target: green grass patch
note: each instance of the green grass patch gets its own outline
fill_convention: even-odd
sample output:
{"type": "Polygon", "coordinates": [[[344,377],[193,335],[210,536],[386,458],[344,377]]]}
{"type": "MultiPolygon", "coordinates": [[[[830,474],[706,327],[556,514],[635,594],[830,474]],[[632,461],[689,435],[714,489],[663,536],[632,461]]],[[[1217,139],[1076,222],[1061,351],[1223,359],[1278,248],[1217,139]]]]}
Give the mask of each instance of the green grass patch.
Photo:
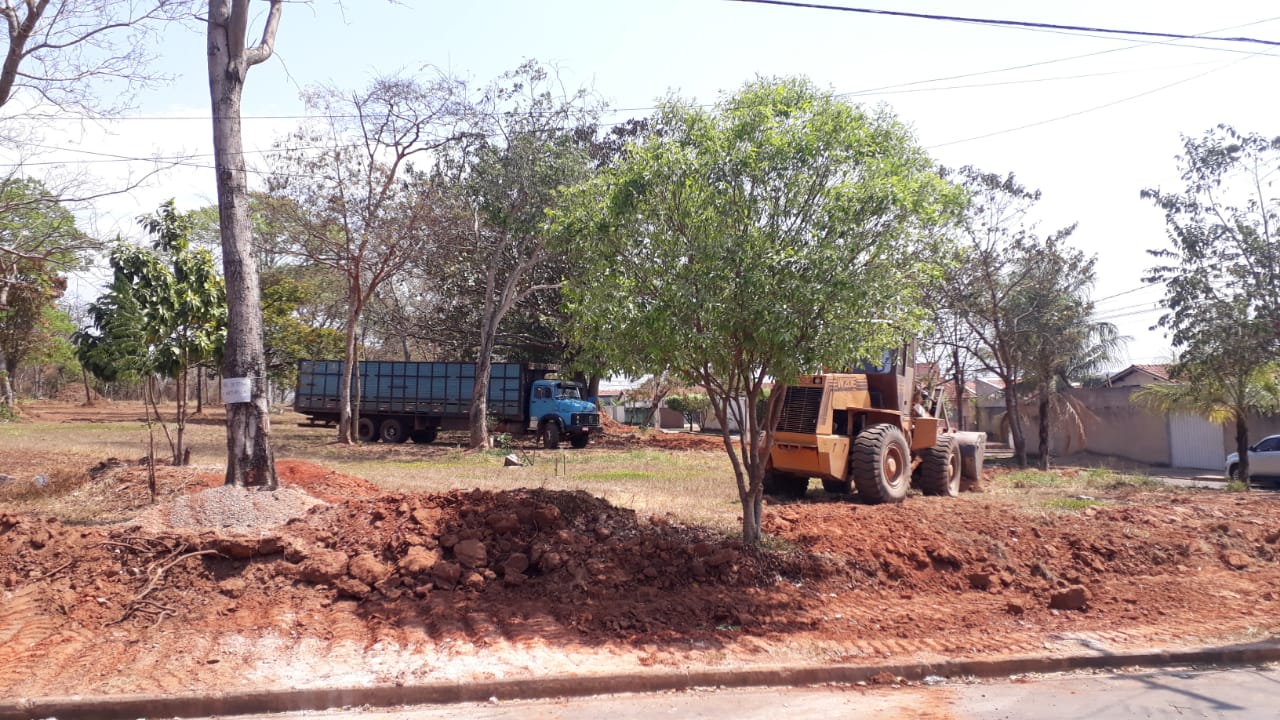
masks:
{"type": "Polygon", "coordinates": [[[1052,487],[1069,487],[1076,481],[1059,473],[1051,471],[1047,472],[1033,469],[1024,469],[1012,472],[1002,478],[1002,483],[1018,489],[1052,487]]]}
{"type": "Polygon", "coordinates": [[[1086,485],[1091,488],[1095,488],[1112,491],[1123,490],[1141,490],[1145,491],[1164,490],[1170,490],[1171,486],[1159,480],[1144,474],[1132,474],[1116,473],[1105,471],[1096,477],[1090,476],[1086,485]]]}
{"type": "Polygon", "coordinates": [[[1091,498],[1055,498],[1045,501],[1044,505],[1049,509],[1063,511],[1076,512],[1105,504],[1103,501],[1091,498]]]}
{"type": "Polygon", "coordinates": [[[637,470],[629,470],[622,469],[618,470],[611,470],[587,472],[577,474],[576,477],[583,480],[596,481],[654,480],[660,479],[652,472],[637,470]]]}

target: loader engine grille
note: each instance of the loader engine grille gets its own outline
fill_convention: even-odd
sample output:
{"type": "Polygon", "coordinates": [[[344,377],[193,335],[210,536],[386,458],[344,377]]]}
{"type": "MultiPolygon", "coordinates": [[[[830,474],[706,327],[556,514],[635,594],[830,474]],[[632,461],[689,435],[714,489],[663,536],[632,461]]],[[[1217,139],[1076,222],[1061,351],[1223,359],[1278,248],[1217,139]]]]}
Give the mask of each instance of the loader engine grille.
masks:
{"type": "Polygon", "coordinates": [[[777,427],[778,431],[806,434],[816,433],[818,418],[823,392],[823,387],[813,387],[788,386],[780,419],[777,427]]]}
{"type": "Polygon", "coordinates": [[[582,427],[598,427],[600,424],[600,417],[598,413],[576,413],[571,415],[571,421],[575,426],[582,427]]]}

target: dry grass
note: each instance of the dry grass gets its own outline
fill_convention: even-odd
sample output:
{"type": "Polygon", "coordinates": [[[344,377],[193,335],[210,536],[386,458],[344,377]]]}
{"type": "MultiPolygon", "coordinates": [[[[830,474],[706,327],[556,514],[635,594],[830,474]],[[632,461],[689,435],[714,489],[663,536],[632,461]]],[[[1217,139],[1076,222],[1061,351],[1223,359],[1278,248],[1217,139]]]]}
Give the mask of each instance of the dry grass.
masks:
{"type": "MultiPolygon", "coordinates": [[[[334,428],[299,426],[304,417],[288,412],[272,416],[272,440],[277,459],[302,459],[368,480],[391,492],[437,492],[457,488],[500,490],[524,487],[585,491],[642,515],[669,515],[680,521],[708,525],[733,533],[739,531],[740,511],[732,471],[724,452],[600,448],[553,451],[537,449],[531,441],[517,441],[514,451],[530,464],[524,467],[503,468],[503,458],[510,450],[465,451],[465,435],[447,433],[432,445],[374,443],[355,447],[338,444],[334,428]]],[[[93,502],[72,479],[107,457],[135,460],[147,454],[147,433],[140,408],[116,403],[110,410],[67,408],[61,416],[45,415],[45,420],[0,425],[0,471],[21,481],[0,494],[0,508],[44,509],[58,515],[73,513],[72,504],[93,502]],[[37,474],[60,478],[37,492],[31,480],[37,474]]],[[[989,465],[983,493],[1007,497],[1034,511],[1080,511],[1100,501],[1112,501],[1134,492],[1171,488],[1140,473],[1104,468],[1060,468],[1047,472],[1017,468],[1002,460],[989,465]]],[[[186,436],[194,465],[221,466],[225,461],[225,431],[218,415],[188,424],[186,436]]],[[[156,429],[157,456],[163,460],[170,451],[162,433],[156,429]]]]}
{"type": "MultiPolygon", "coordinates": [[[[377,443],[354,447],[338,444],[334,428],[299,426],[304,418],[292,412],[272,416],[272,443],[277,459],[298,459],[318,463],[344,473],[365,479],[391,492],[435,492],[458,488],[501,490],[526,487],[585,491],[642,515],[670,515],[682,522],[697,523],[737,532],[740,514],[732,471],[724,452],[597,448],[549,451],[518,444],[515,452],[531,464],[524,467],[503,467],[503,458],[509,451],[466,452],[463,434],[444,434],[437,443],[392,445],[377,443]]],[[[57,466],[79,474],[108,457],[136,460],[147,455],[147,431],[138,408],[115,407],[98,422],[88,422],[95,410],[68,411],[59,422],[37,421],[0,425],[0,469],[20,480],[14,486],[35,487],[30,479],[57,466]]],[[[94,505],[93,498],[60,484],[58,493],[0,496],[0,508],[53,514],[69,519],[92,520],[70,506],[77,504],[94,505]]],[[[225,462],[225,430],[220,422],[199,421],[188,425],[185,437],[195,465],[220,465],[225,462]]],[[[163,461],[171,452],[162,432],[156,428],[156,455],[163,461]]]]}

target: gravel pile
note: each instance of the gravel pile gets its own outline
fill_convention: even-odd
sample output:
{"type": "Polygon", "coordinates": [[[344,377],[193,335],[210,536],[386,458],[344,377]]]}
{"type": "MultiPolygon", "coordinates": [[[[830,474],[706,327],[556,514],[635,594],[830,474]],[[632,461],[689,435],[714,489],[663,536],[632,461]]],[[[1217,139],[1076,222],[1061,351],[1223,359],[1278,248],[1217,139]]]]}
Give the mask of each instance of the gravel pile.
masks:
{"type": "Polygon", "coordinates": [[[138,516],[133,522],[144,527],[163,528],[214,529],[226,532],[246,532],[281,526],[293,519],[304,516],[311,508],[324,502],[298,489],[284,486],[273,492],[265,492],[250,488],[223,485],[178,497],[167,503],[149,509],[138,516]]]}

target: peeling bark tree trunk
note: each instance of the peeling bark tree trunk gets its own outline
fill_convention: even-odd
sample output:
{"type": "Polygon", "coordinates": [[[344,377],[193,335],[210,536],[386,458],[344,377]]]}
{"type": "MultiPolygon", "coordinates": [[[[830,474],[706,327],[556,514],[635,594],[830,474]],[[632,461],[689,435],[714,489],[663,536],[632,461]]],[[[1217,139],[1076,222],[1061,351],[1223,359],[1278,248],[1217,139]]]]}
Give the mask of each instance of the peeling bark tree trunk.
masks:
{"type": "Polygon", "coordinates": [[[469,446],[474,449],[487,447],[489,443],[487,398],[491,372],[493,347],[496,334],[496,320],[487,313],[483,323],[480,346],[476,366],[476,374],[469,414],[470,435],[469,446]]]}
{"type": "Polygon", "coordinates": [[[269,402],[266,393],[266,366],[263,340],[259,282],[249,220],[247,180],[241,130],[241,99],[248,68],[270,58],[282,9],[282,0],[271,0],[260,44],[246,48],[250,0],[209,0],[207,47],[220,227],[228,309],[228,328],[223,367],[224,378],[248,378],[250,389],[249,402],[231,402],[226,405],[228,451],[226,484],[255,485],[273,491],[278,485],[270,443],[269,402]]]}
{"type": "Polygon", "coordinates": [[[339,441],[346,444],[355,444],[358,438],[358,406],[353,400],[353,388],[358,382],[357,325],[361,310],[359,302],[360,294],[356,287],[349,292],[348,301],[348,312],[344,350],[344,366],[339,389],[339,441]]]}

